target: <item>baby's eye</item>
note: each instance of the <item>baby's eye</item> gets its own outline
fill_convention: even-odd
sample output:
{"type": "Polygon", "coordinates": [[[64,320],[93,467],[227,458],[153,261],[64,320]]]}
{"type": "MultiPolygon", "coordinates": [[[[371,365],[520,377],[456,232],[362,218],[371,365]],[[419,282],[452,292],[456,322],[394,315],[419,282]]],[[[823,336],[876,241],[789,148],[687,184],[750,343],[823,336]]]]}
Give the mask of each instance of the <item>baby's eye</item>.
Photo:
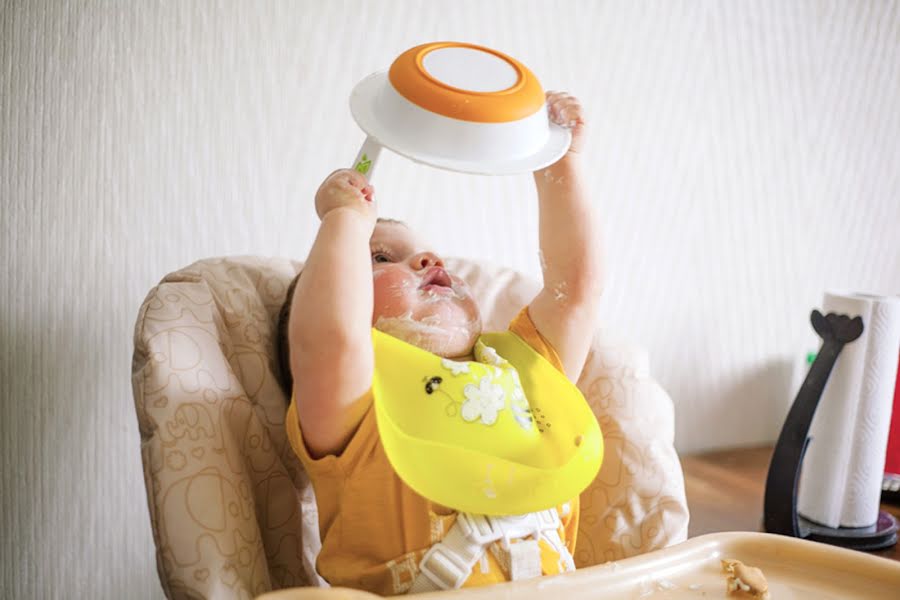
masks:
{"type": "Polygon", "coordinates": [[[372,255],[372,263],[384,263],[393,262],[393,259],[387,254],[383,252],[373,252],[372,255]]]}

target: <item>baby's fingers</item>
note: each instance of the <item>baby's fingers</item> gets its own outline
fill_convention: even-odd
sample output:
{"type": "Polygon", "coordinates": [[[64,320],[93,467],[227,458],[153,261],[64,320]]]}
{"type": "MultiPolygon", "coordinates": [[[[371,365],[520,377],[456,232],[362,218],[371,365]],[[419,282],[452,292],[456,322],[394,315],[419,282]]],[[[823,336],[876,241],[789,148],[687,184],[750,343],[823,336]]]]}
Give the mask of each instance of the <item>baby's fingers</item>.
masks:
{"type": "Polygon", "coordinates": [[[354,170],[350,170],[350,180],[349,182],[352,187],[358,190],[360,194],[367,202],[372,202],[375,190],[374,186],[368,182],[367,178],[362,174],[354,170]]]}
{"type": "Polygon", "coordinates": [[[367,178],[361,173],[353,169],[348,169],[341,169],[335,172],[335,176],[338,180],[358,189],[361,190],[368,184],[367,178]]]}
{"type": "Polygon", "coordinates": [[[584,123],[584,110],[577,98],[571,96],[567,96],[557,100],[548,106],[548,112],[551,119],[556,123],[565,126],[573,126],[584,123]]]}
{"type": "Polygon", "coordinates": [[[553,122],[560,125],[573,126],[584,121],[584,110],[581,106],[581,102],[576,97],[564,92],[547,92],[547,112],[553,122]]]}
{"type": "Polygon", "coordinates": [[[562,103],[573,100],[577,102],[577,98],[565,92],[549,91],[545,93],[545,101],[548,107],[549,108],[562,103]]]}
{"type": "Polygon", "coordinates": [[[373,185],[354,179],[346,178],[342,178],[336,181],[337,187],[347,193],[364,200],[371,202],[373,198],[375,190],[373,185]]]}
{"type": "Polygon", "coordinates": [[[371,202],[375,187],[371,185],[363,174],[351,169],[341,169],[333,173],[330,177],[331,183],[341,189],[351,192],[353,192],[371,202]]]}
{"type": "Polygon", "coordinates": [[[578,99],[572,95],[560,92],[547,92],[547,111],[549,119],[555,124],[571,130],[572,140],[569,149],[569,153],[579,153],[583,145],[587,126],[583,107],[578,99]]]}

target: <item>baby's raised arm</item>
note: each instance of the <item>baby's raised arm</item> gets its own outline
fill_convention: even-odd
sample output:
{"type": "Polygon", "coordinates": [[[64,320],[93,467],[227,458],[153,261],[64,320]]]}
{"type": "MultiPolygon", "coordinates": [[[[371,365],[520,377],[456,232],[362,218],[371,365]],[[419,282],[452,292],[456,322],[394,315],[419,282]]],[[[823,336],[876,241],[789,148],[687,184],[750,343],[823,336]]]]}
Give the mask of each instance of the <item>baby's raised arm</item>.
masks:
{"type": "Polygon", "coordinates": [[[374,363],[371,335],[373,300],[372,269],[369,242],[376,220],[376,213],[372,200],[374,191],[361,173],[347,169],[333,172],[321,185],[316,195],[316,209],[321,221],[318,233],[294,292],[288,328],[294,399],[305,443],[311,454],[316,457],[338,452],[345,446],[368,407],[361,400],[371,385],[374,363]]]}
{"type": "Polygon", "coordinates": [[[529,306],[529,314],[537,329],[556,348],[569,379],[576,381],[583,367],[591,342],[604,279],[603,250],[600,228],[595,223],[582,172],[579,153],[584,142],[585,126],[582,109],[577,99],[566,94],[549,92],[547,101],[550,118],[558,123],[571,126],[573,139],[568,153],[554,165],[534,173],[539,199],[539,240],[542,258],[543,288],[529,306]]]}

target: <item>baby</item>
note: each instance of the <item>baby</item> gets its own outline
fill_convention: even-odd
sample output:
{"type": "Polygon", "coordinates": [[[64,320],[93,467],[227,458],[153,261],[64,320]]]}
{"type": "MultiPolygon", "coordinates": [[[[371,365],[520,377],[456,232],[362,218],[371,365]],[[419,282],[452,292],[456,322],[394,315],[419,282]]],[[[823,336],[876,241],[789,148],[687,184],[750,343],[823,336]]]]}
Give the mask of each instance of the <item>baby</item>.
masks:
{"type": "MultiPolygon", "coordinates": [[[[318,572],[333,586],[351,587],[385,595],[480,585],[574,569],[572,558],[578,517],[578,497],[557,507],[558,518],[546,535],[494,541],[485,547],[452,548],[450,532],[471,517],[426,499],[408,487],[392,469],[379,438],[373,407],[373,375],[375,368],[372,327],[440,357],[457,361],[470,361],[482,330],[479,310],[464,281],[446,270],[443,260],[402,222],[377,218],[373,188],[359,172],[343,169],[329,175],[316,193],[315,206],[322,223],[302,272],[292,283],[279,320],[279,357],[292,399],[287,418],[288,438],[313,482],[317,500],[322,548],[317,561],[318,572]],[[444,554],[427,551],[441,542],[444,554]]],[[[509,329],[574,383],[582,370],[592,338],[603,276],[600,234],[593,221],[579,158],[586,137],[583,111],[577,99],[564,93],[547,93],[548,114],[553,121],[571,128],[572,144],[566,155],[553,165],[534,173],[539,200],[543,288],[512,322],[509,329]]]]}

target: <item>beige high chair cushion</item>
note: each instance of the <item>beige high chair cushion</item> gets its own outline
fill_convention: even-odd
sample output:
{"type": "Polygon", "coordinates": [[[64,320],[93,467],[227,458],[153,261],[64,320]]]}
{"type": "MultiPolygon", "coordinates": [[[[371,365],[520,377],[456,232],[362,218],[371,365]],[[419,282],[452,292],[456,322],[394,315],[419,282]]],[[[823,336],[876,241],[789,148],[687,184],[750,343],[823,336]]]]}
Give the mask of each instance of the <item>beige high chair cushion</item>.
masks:
{"type": "MultiPolygon", "coordinates": [[[[279,386],[275,339],[276,319],[289,282],[302,264],[284,259],[240,257],[202,260],[169,275],[147,295],[136,321],[132,383],[141,436],[144,474],[161,583],[169,598],[248,598],[276,588],[325,584],[315,573],[315,557],[320,547],[315,502],[311,486],[287,441],[284,426],[287,399],[279,386]]],[[[582,516],[575,556],[579,568],[631,556],[685,540],[688,518],[681,468],[673,446],[673,406],[667,394],[649,377],[645,354],[611,339],[600,330],[578,384],[598,417],[607,447],[599,478],[582,494],[582,516]]],[[[510,270],[450,258],[447,267],[467,280],[482,309],[486,330],[505,329],[514,314],[538,292],[535,283],[510,270]]]]}

